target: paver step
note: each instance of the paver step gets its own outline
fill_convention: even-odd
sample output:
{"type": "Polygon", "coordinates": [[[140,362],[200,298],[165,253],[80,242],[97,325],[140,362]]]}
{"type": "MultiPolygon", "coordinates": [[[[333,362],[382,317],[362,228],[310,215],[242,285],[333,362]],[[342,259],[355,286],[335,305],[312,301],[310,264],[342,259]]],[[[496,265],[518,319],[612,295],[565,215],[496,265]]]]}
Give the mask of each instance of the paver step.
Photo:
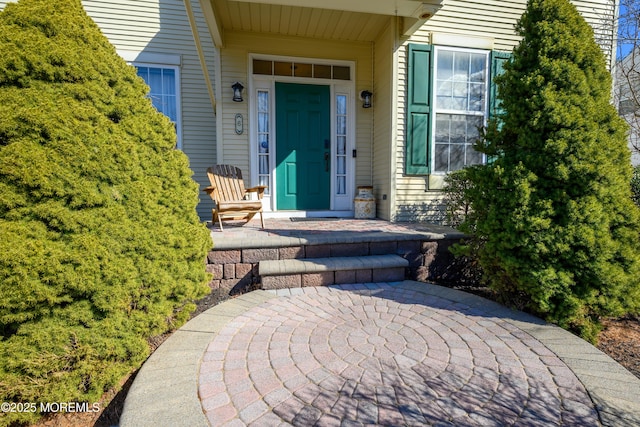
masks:
{"type": "Polygon", "coordinates": [[[409,261],[401,256],[390,254],[388,255],[379,255],[361,256],[273,260],[259,261],[258,270],[263,289],[274,289],[307,286],[323,286],[344,283],[357,283],[404,280],[405,270],[409,265],[409,261]]]}
{"type": "Polygon", "coordinates": [[[306,230],[288,230],[286,226],[264,231],[255,231],[238,234],[213,233],[214,246],[207,256],[207,271],[214,276],[209,285],[212,289],[223,289],[234,295],[257,287],[268,288],[260,285],[276,282],[271,289],[305,286],[315,286],[315,283],[330,284],[367,283],[374,277],[383,282],[392,281],[390,277],[423,281],[434,280],[444,275],[452,282],[465,275],[450,271],[454,255],[447,249],[465,236],[451,228],[431,226],[419,229],[389,230],[372,227],[355,230],[335,230],[316,233],[313,226],[306,230]],[[336,268],[342,257],[351,257],[350,263],[357,263],[359,258],[393,254],[407,260],[408,265],[387,268],[367,267],[357,269],[358,265],[346,264],[343,270],[336,268]],[[303,269],[308,272],[285,273],[271,276],[267,275],[271,268],[280,268],[285,265],[289,268],[303,269]],[[317,259],[336,258],[327,264],[317,259]],[[269,267],[269,260],[285,261],[281,264],[277,261],[269,267]],[[284,286],[287,281],[292,284],[284,286]]]}
{"type": "Polygon", "coordinates": [[[262,276],[303,273],[315,273],[329,271],[357,270],[379,268],[409,267],[409,261],[397,255],[387,254],[389,255],[380,255],[348,257],[309,258],[305,259],[270,260],[262,261],[259,264],[259,274],[262,276]]]}

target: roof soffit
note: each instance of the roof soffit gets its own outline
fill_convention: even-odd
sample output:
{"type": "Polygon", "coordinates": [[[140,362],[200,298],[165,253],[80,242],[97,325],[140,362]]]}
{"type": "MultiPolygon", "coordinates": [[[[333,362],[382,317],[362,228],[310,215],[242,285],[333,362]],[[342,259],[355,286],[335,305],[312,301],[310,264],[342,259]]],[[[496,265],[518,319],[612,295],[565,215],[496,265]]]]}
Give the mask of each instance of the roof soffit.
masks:
{"type": "Polygon", "coordinates": [[[403,23],[402,34],[409,35],[415,31],[441,7],[444,0],[324,0],[320,3],[316,0],[200,0],[208,27],[216,46],[220,47],[224,45],[224,31],[244,31],[336,40],[359,41],[373,41],[391,16],[401,17],[403,23]]]}

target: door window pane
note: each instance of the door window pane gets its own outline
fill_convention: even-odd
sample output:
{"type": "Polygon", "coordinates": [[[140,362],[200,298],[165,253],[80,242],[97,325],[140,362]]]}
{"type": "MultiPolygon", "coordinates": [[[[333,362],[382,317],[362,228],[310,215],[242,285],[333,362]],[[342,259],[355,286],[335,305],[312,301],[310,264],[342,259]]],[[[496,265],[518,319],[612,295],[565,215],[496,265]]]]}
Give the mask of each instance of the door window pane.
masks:
{"type": "Polygon", "coordinates": [[[337,114],[342,115],[346,115],[346,97],[344,96],[341,96],[337,97],[337,107],[336,105],[337,110],[337,114]]]}
{"type": "Polygon", "coordinates": [[[338,155],[342,155],[346,154],[346,137],[344,136],[338,136],[337,139],[337,153],[338,155]]]}
{"type": "Polygon", "coordinates": [[[278,61],[274,62],[274,74],[280,76],[291,76],[292,74],[293,64],[289,62],[276,62],[278,61]]]}
{"type": "Polygon", "coordinates": [[[269,152],[269,135],[267,134],[263,134],[259,135],[259,153],[261,153],[265,154],[269,152]]]}
{"type": "Polygon", "coordinates": [[[264,133],[268,133],[269,129],[269,116],[267,112],[259,112],[258,115],[258,126],[259,132],[264,133]]]}
{"type": "Polygon", "coordinates": [[[338,113],[337,120],[337,134],[340,135],[345,135],[346,133],[346,115],[342,115],[338,113]]]}
{"type": "Polygon", "coordinates": [[[331,66],[329,65],[321,65],[315,64],[314,67],[314,77],[317,78],[331,79],[331,66]]]}
{"type": "Polygon", "coordinates": [[[336,191],[337,194],[346,194],[346,177],[344,176],[338,176],[336,182],[337,186],[336,191]]]}
{"type": "Polygon", "coordinates": [[[298,63],[296,63],[294,67],[294,75],[297,77],[312,77],[312,64],[298,63]]]}
{"type": "Polygon", "coordinates": [[[253,73],[255,74],[266,75],[271,75],[273,74],[272,65],[272,61],[270,61],[254,59],[253,62],[253,73]]]}
{"type": "Polygon", "coordinates": [[[340,156],[338,157],[337,168],[337,172],[339,175],[343,175],[346,174],[346,157],[344,156],[340,156]]]}
{"type": "Polygon", "coordinates": [[[346,66],[333,66],[333,79],[344,80],[350,80],[350,67],[346,66]]]}

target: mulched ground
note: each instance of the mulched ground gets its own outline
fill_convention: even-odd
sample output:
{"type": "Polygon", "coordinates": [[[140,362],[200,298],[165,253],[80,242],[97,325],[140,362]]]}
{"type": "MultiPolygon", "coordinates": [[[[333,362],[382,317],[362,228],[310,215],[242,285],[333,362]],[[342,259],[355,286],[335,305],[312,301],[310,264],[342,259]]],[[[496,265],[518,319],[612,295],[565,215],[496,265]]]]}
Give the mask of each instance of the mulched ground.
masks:
{"type": "Polygon", "coordinates": [[[607,319],[603,322],[604,328],[599,337],[599,342],[597,347],[617,361],[637,377],[640,378],[640,316],[630,317],[615,319],[607,319]]]}
{"type": "MultiPolygon", "coordinates": [[[[617,361],[640,379],[640,316],[616,319],[604,319],[604,328],[599,337],[598,348],[617,361]]],[[[61,414],[43,419],[36,427],[110,427],[118,424],[128,390],[136,377],[134,373],[124,380],[121,385],[105,394],[102,404],[103,411],[96,413],[79,413],[61,414]]],[[[192,317],[229,298],[229,296],[219,291],[215,291],[198,302],[198,306],[192,317]]],[[[154,350],[167,338],[169,334],[151,339],[150,344],[154,350]]],[[[467,290],[485,297],[490,297],[490,292],[480,288],[466,289],[467,290]]]]}

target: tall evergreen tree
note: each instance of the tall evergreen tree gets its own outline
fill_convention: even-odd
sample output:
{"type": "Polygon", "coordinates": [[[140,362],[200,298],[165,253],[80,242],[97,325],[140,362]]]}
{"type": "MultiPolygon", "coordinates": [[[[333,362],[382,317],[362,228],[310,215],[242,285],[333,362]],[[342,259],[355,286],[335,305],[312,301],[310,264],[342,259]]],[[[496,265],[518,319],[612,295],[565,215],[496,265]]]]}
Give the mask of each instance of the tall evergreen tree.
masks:
{"type": "MultiPolygon", "coordinates": [[[[21,0],[7,5],[0,15],[0,296],[0,401],[17,402],[97,401],[103,392],[144,361],[150,350],[146,339],[181,324],[195,307],[193,301],[208,292],[204,261],[211,244],[209,233],[197,218],[198,188],[184,154],[175,149],[176,136],[172,122],[156,111],[147,96],[148,88],[133,68],[124,62],[83,9],[80,0],[21,0]]],[[[0,426],[20,416],[23,421],[33,413],[8,413],[0,416],[0,426]]]]}
{"type": "Polygon", "coordinates": [[[496,81],[502,101],[503,113],[490,123],[479,148],[497,158],[492,164],[469,169],[469,174],[474,184],[470,194],[474,211],[465,226],[475,232],[481,244],[479,257],[489,284],[507,300],[519,300],[519,304],[555,323],[578,332],[587,339],[595,340],[599,317],[638,311],[640,303],[640,213],[631,200],[630,186],[631,174],[630,156],[626,140],[626,127],[610,103],[611,80],[602,51],[595,42],[592,29],[568,0],[529,0],[526,10],[515,28],[522,38],[504,72],[496,81]]]}

